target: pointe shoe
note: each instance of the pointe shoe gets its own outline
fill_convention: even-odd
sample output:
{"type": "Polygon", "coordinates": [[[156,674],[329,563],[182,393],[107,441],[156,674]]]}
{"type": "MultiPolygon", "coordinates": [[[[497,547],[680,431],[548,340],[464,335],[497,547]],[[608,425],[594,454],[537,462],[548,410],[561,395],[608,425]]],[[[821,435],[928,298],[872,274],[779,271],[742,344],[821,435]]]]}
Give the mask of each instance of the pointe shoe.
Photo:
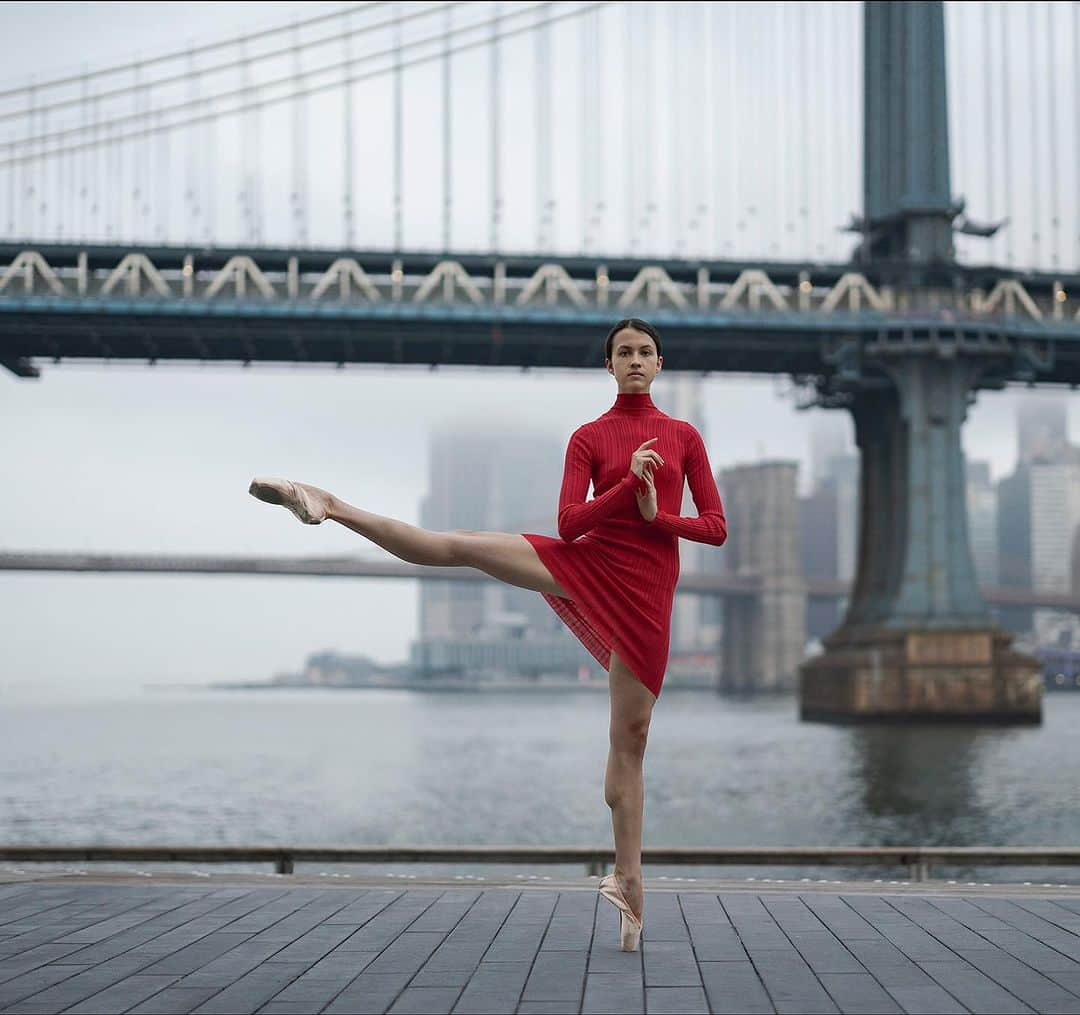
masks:
{"type": "Polygon", "coordinates": [[[620,912],[620,946],[622,951],[636,951],[644,923],[635,916],[630,905],[617,881],[616,875],[613,873],[601,879],[599,883],[599,891],[602,896],[612,902],[620,912]]]}
{"type": "Polygon", "coordinates": [[[269,477],[256,477],[251,481],[248,492],[253,496],[265,502],[285,506],[301,521],[307,524],[319,524],[327,518],[325,507],[321,498],[314,497],[305,490],[303,485],[285,479],[269,477]]]}

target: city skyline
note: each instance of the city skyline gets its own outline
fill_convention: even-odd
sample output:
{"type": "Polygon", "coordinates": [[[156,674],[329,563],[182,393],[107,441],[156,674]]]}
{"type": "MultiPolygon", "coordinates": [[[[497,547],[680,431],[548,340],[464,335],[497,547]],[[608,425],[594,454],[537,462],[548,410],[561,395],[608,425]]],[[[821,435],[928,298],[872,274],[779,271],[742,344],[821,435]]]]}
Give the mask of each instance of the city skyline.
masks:
{"type": "MultiPolygon", "coordinates": [[[[0,508],[8,549],[323,555],[380,552],[338,526],[304,527],[278,512],[260,512],[245,492],[251,474],[285,474],[327,486],[364,507],[417,524],[427,476],[427,433],[457,418],[518,418],[553,431],[563,444],[575,426],[604,412],[614,399],[613,381],[600,364],[592,371],[507,372],[277,369],[89,367],[64,365],[29,383],[5,375],[0,403],[5,469],[14,479],[0,508]]],[[[0,693],[110,694],[127,692],[147,684],[257,678],[300,667],[307,654],[326,648],[370,654],[384,663],[404,658],[416,627],[418,583],[287,579],[7,574],[0,585],[0,604],[11,621],[0,693]]],[[[769,381],[712,377],[703,380],[707,448],[713,470],[762,458],[799,458],[801,479],[808,475],[810,420],[833,413],[851,428],[842,410],[798,412],[769,381]]],[[[1019,398],[1064,399],[1063,393],[1014,388],[981,394],[963,432],[969,460],[989,460],[995,482],[1016,463],[1016,405],[1019,398]]],[[[558,489],[537,491],[537,502],[554,517],[558,489]]],[[[1073,401],[1067,399],[1070,439],[1078,441],[1073,401]]],[[[668,380],[663,371],[653,386],[658,394],[668,380]]]]}

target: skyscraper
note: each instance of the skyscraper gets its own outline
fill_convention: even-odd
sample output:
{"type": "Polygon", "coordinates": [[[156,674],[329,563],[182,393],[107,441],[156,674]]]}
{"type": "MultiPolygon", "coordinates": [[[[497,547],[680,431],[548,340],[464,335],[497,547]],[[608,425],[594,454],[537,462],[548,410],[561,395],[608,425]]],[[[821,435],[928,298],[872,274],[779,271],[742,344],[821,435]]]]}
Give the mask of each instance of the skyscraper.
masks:
{"type": "Polygon", "coordinates": [[[800,551],[797,499],[797,463],[793,461],[762,461],[725,469],[721,476],[726,499],[725,510],[732,531],[741,535],[728,544],[727,570],[734,575],[760,580],[760,594],[753,597],[728,597],[724,600],[725,626],[720,686],[729,691],[789,691],[797,685],[797,668],[803,657],[806,640],[806,591],[800,551]]]}
{"type": "MultiPolygon", "coordinates": [[[[1072,586],[1071,561],[1080,520],[1080,450],[1067,441],[1066,404],[1061,398],[1028,397],[1018,405],[1018,462],[1014,473],[998,483],[998,533],[999,575],[1002,585],[1039,590],[1065,592],[1072,586]]],[[[1013,608],[1000,611],[1006,622],[1021,634],[1029,634],[1037,646],[1059,646],[1080,645],[1080,618],[1055,610],[1013,608]]]]}
{"type": "Polygon", "coordinates": [[[1076,449],[1070,447],[1067,437],[1067,421],[1066,404],[1059,394],[1046,392],[1025,397],[1018,403],[1017,412],[1018,459],[1021,465],[1034,461],[1063,461],[1076,455],[1076,449]]]}
{"type": "MultiPolygon", "coordinates": [[[[421,503],[421,526],[438,531],[462,530],[555,533],[564,452],[561,442],[554,436],[502,422],[493,432],[489,421],[460,421],[431,434],[428,491],[421,503]]],[[[453,660],[465,670],[484,667],[493,658],[512,671],[517,661],[540,660],[574,669],[567,660],[587,662],[576,642],[538,592],[498,582],[457,581],[425,581],[421,583],[419,636],[411,654],[419,666],[432,659],[453,660]],[[538,650],[537,641],[551,641],[550,651],[538,650]],[[513,642],[528,642],[515,652],[513,642]]]]}
{"type": "Polygon", "coordinates": [[[998,518],[997,491],[991,480],[989,462],[968,461],[967,466],[967,501],[969,536],[977,580],[980,586],[995,586],[999,585],[998,564],[998,518]]]}

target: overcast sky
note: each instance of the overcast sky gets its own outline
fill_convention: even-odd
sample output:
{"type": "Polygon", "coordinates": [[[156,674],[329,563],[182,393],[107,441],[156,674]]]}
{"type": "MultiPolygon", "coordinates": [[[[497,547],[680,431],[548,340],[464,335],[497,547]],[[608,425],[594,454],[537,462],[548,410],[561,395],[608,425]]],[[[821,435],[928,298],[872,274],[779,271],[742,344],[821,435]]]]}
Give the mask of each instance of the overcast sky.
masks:
{"type": "MultiPolygon", "coordinates": [[[[564,440],[577,425],[606,411],[615,397],[614,382],[599,363],[592,371],[496,371],[160,366],[87,366],[64,363],[31,382],[0,371],[0,547],[7,549],[326,555],[380,550],[338,525],[303,526],[287,512],[257,502],[245,492],[253,474],[283,475],[327,487],[360,506],[416,523],[428,473],[427,434],[457,419],[520,420],[564,440]]],[[[405,657],[417,623],[417,583],[394,581],[0,574],[0,699],[129,694],[146,684],[260,678],[298,669],[309,652],[330,648],[392,661],[405,657]]],[[[7,80],[154,51],[183,35],[207,39],[241,26],[286,20],[300,4],[0,5],[0,51],[7,80]]],[[[705,380],[706,442],[714,470],[763,456],[807,460],[810,424],[822,411],[797,412],[781,378],[711,377],[705,380]]],[[[990,461],[995,478],[1011,470],[1015,457],[1015,391],[981,394],[963,436],[969,456],[990,461]]],[[[558,489],[536,490],[538,515],[554,516],[558,489]]],[[[1070,430],[1076,435],[1075,397],[1043,391],[1033,397],[1070,398],[1070,430]]]]}

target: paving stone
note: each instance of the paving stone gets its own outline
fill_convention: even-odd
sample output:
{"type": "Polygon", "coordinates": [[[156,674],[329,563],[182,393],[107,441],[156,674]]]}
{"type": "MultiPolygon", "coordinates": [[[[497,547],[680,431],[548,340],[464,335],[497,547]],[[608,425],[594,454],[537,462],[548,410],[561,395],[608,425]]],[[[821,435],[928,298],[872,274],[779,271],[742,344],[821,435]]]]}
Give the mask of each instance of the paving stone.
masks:
{"type": "Polygon", "coordinates": [[[171,985],[177,980],[178,976],[134,974],[91,996],[78,1004],[64,1010],[70,1013],[94,1015],[103,1012],[123,1012],[171,985]]]}
{"type": "Polygon", "coordinates": [[[480,891],[449,894],[438,900],[419,917],[409,929],[419,931],[443,931],[449,933],[481,896],[480,891]]]}
{"type": "Polygon", "coordinates": [[[522,994],[532,963],[531,956],[528,961],[484,961],[479,965],[461,994],[453,1010],[455,1015],[501,1015],[514,1011],[522,994]]]}
{"type": "Polygon", "coordinates": [[[546,929],[546,925],[538,922],[522,923],[512,923],[508,920],[496,933],[484,956],[484,961],[499,962],[531,961],[538,950],[546,929]]]}
{"type": "Polygon", "coordinates": [[[823,986],[842,1012],[857,1015],[885,1015],[885,1013],[898,1013],[904,1010],[868,972],[823,972],[818,974],[823,986]]]}
{"type": "Polygon", "coordinates": [[[437,896],[426,893],[409,892],[402,894],[374,912],[363,925],[357,928],[339,947],[345,950],[365,951],[382,950],[403,932],[437,900],[437,896]]]}
{"type": "Polygon", "coordinates": [[[541,944],[541,951],[562,950],[587,951],[591,938],[599,894],[583,892],[568,892],[560,894],[541,944]]]}
{"type": "Polygon", "coordinates": [[[376,951],[363,952],[353,951],[343,951],[339,949],[330,953],[306,970],[301,979],[315,981],[324,979],[335,980],[345,975],[349,980],[361,972],[380,954],[376,951]]]}
{"type": "Polygon", "coordinates": [[[412,975],[409,971],[404,971],[385,973],[375,973],[364,971],[323,1011],[323,1015],[366,1015],[385,1012],[397,996],[405,987],[412,975]]]}
{"type": "Polygon", "coordinates": [[[1035,1010],[1042,1012],[1080,1012],[1080,998],[1054,981],[1013,956],[984,950],[960,951],[960,956],[991,979],[1008,989],[1012,994],[1035,1010]]]}
{"type": "Polygon", "coordinates": [[[39,967],[16,977],[0,985],[0,1010],[34,995],[45,989],[74,976],[81,972],[94,967],[54,964],[39,967]]]}
{"type": "Polygon", "coordinates": [[[761,949],[749,948],[750,954],[777,1012],[815,1013],[840,1011],[808,965],[794,949],[761,949]]]}
{"type": "Polygon", "coordinates": [[[623,972],[588,972],[585,982],[585,992],[582,1011],[585,1015],[633,1015],[635,1013],[644,1013],[645,992],[640,969],[623,972]]]}
{"type": "Polygon", "coordinates": [[[700,961],[699,965],[706,994],[711,1010],[718,1015],[761,1015],[767,1013],[772,1014],[775,1010],[753,964],[748,959],[741,961],[700,961]]]}
{"type": "Polygon", "coordinates": [[[656,987],[646,986],[646,1003],[649,1013],[677,1015],[706,1015],[709,1011],[703,987],[656,987]]]}
{"type": "Polygon", "coordinates": [[[184,975],[195,971],[205,966],[215,959],[226,954],[249,939],[248,935],[232,933],[211,933],[188,945],[178,947],[175,951],[159,959],[155,959],[156,951],[150,953],[149,964],[141,971],[150,974],[175,974],[184,975]]]}
{"type": "Polygon", "coordinates": [[[220,991],[219,987],[181,987],[171,986],[152,996],[145,1001],[130,1009],[130,1013],[138,1013],[138,1015],[176,1015],[176,1013],[189,1013],[220,991]]]}
{"type": "Polygon", "coordinates": [[[528,1001],[520,1004],[517,1010],[519,1015],[569,1015],[578,1011],[577,1007],[564,1002],[536,1001],[528,1001]]]}
{"type": "Polygon", "coordinates": [[[394,1015],[449,1015],[460,993],[460,989],[443,987],[426,987],[409,985],[398,997],[388,1011],[394,1015]]]}
{"type": "Polygon", "coordinates": [[[263,963],[208,999],[193,1011],[207,1015],[232,1015],[236,1013],[252,1013],[300,975],[305,969],[304,963],[263,963]]]}
{"type": "Polygon", "coordinates": [[[647,987],[701,987],[701,979],[694,954],[689,941],[651,940],[641,946],[643,954],[644,968],[644,981],[647,987]]]}
{"type": "Polygon", "coordinates": [[[507,924],[530,923],[540,923],[546,926],[550,921],[559,897],[561,893],[545,890],[526,889],[522,891],[507,920],[507,924]]]}
{"type": "MultiPolygon", "coordinates": [[[[0,959],[0,983],[6,982],[34,969],[64,960],[80,949],[79,944],[68,944],[64,945],[48,943],[39,945],[6,959],[0,959]]],[[[92,963],[74,963],[85,965],[92,963]]]]}
{"type": "Polygon", "coordinates": [[[421,967],[443,940],[443,934],[439,932],[416,932],[406,931],[397,936],[366,969],[365,973],[378,974],[385,973],[408,972],[411,976],[421,967]]]}
{"type": "Polygon", "coordinates": [[[903,1010],[911,1015],[935,1015],[940,1012],[944,1015],[958,1015],[970,1011],[935,983],[925,986],[903,987],[889,987],[888,992],[901,1006],[903,1010]]]}
{"type": "Polygon", "coordinates": [[[1032,1012],[1031,1008],[967,962],[958,959],[954,961],[920,963],[920,967],[971,1011],[1003,1013],[1032,1012]]]}
{"type": "Polygon", "coordinates": [[[237,944],[229,950],[200,966],[184,978],[182,986],[217,986],[219,989],[228,986],[269,959],[281,948],[278,942],[256,942],[248,940],[237,944]]]}
{"type": "Polygon", "coordinates": [[[572,1002],[576,1007],[579,1003],[583,990],[587,955],[585,951],[555,950],[547,951],[541,950],[537,955],[523,992],[522,1001],[545,1001],[572,1002]]]}

